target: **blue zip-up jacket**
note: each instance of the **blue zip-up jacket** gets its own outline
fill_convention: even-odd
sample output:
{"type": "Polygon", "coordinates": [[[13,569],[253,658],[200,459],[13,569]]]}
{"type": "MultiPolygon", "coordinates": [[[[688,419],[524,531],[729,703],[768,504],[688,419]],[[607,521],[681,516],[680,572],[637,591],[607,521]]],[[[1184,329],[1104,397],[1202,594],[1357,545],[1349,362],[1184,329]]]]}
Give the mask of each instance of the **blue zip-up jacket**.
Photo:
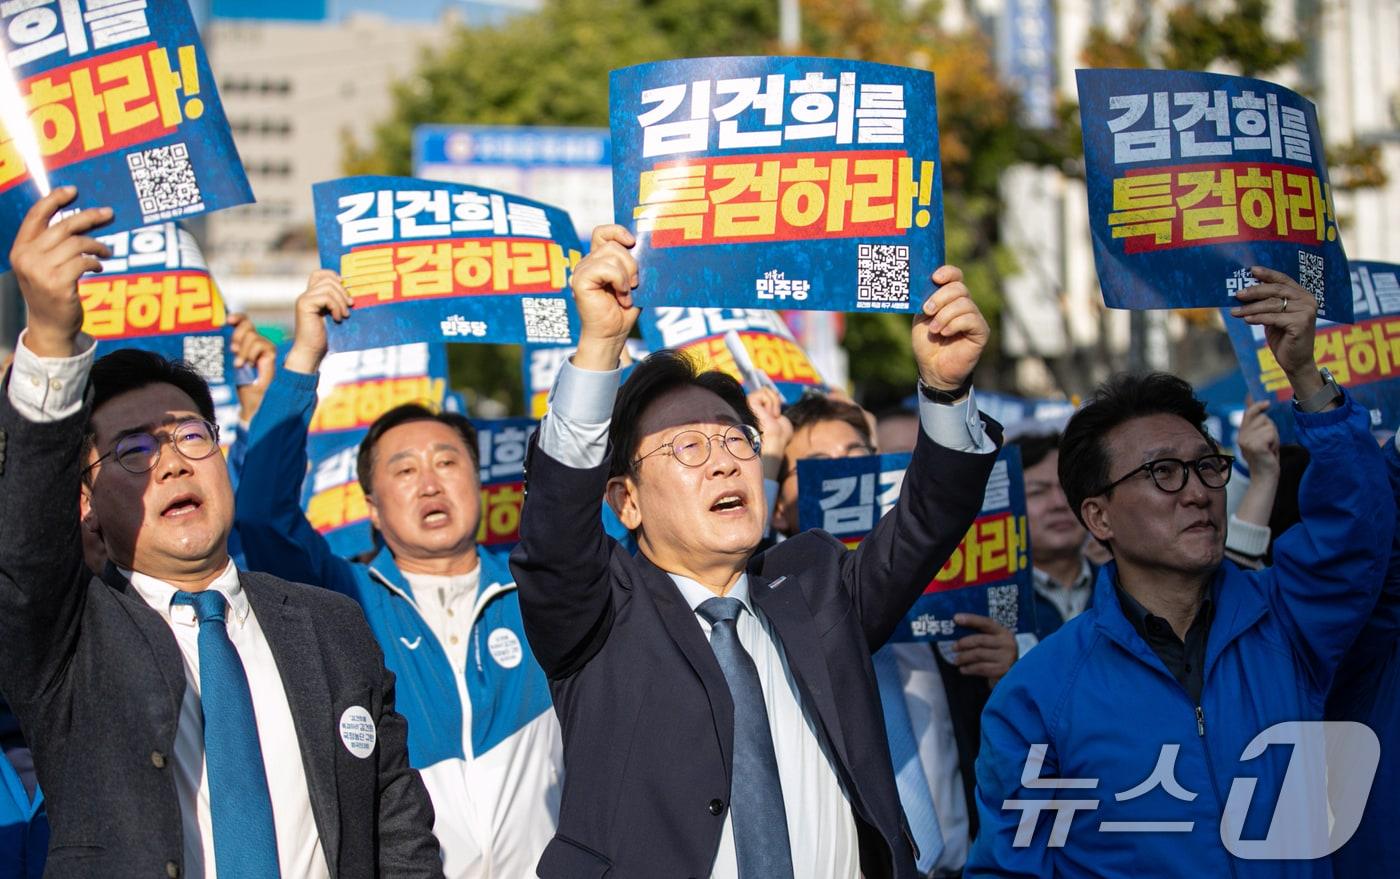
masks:
{"type": "Polygon", "coordinates": [[[359,602],[397,680],[397,709],[408,719],[409,762],[420,771],[432,797],[447,876],[528,876],[555,829],[562,776],[562,742],[545,678],[525,637],[517,593],[504,555],[479,547],[480,575],[465,676],[459,681],[440,641],[421,616],[409,584],[386,547],[369,565],[354,564],[334,554],[300,509],[300,490],[307,471],[307,433],[316,402],[317,376],[279,370],[250,426],[236,505],[236,520],[249,568],[339,591],[359,602]]]}
{"type": "MultiPolygon", "coordinates": [[[[1115,592],[1116,564],[1100,570],[1092,607],[1017,662],[995,689],[982,718],[983,741],[976,769],[980,832],[968,859],[967,875],[1017,877],[1313,877],[1331,876],[1330,860],[1254,860],[1231,856],[1222,842],[1222,814],[1236,778],[1258,778],[1240,840],[1265,840],[1293,748],[1272,745],[1251,760],[1241,761],[1247,745],[1264,730],[1284,721],[1320,721],[1334,674],[1375,603],[1395,526],[1395,510],[1379,449],[1370,434],[1368,412],[1348,398],[1340,409],[1322,413],[1295,413],[1299,437],[1312,456],[1298,496],[1303,521],[1277,540],[1273,567],[1248,573],[1226,560],[1210,585],[1216,608],[1207,644],[1202,698],[1196,705],[1124,615],[1115,592]],[[1006,801],[1084,800],[1095,806],[1075,812],[1062,847],[1047,844],[1055,812],[1041,813],[1029,846],[1015,844],[1022,809],[1005,807],[1006,801]],[[1102,830],[1101,822],[1191,822],[1187,832],[1102,830]],[[1168,765],[1177,785],[1151,783],[1159,759],[1168,765]],[[1040,771],[1024,772],[1033,745],[1044,746],[1040,771]],[[1049,789],[1046,779],[1081,780],[1084,786],[1049,789]]],[[[1283,840],[1273,839],[1266,850],[1277,851],[1283,840]]]]}
{"type": "MultiPolygon", "coordinates": [[[[45,866],[49,836],[49,828],[42,791],[37,786],[32,801],[20,775],[4,754],[0,752],[0,879],[40,879],[45,866]]],[[[0,698],[0,728],[16,729],[17,722],[4,700],[0,698]]]]}
{"type": "MultiPolygon", "coordinates": [[[[1373,876],[1378,869],[1400,870],[1400,521],[1392,541],[1382,594],[1376,607],[1339,670],[1327,706],[1327,719],[1360,722],[1369,726],[1380,740],[1380,761],[1365,812],[1353,838],[1333,856],[1334,873],[1340,879],[1373,876]]],[[[1392,494],[1400,505],[1400,457],[1393,439],[1387,443],[1384,452],[1392,494]]]]}

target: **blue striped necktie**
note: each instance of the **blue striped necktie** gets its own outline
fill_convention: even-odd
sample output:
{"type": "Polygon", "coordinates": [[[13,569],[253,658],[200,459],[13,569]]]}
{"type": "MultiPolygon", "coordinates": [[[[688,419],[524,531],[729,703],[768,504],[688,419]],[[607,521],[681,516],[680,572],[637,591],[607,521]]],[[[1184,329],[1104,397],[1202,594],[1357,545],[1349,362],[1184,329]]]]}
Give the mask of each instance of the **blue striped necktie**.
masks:
{"type": "Polygon", "coordinates": [[[199,593],[177,592],[171,603],[193,605],[199,620],[200,693],[204,727],[205,759],[211,807],[217,879],[276,879],[280,876],[273,812],[249,685],[241,660],[226,631],[227,603],[222,593],[209,589],[199,593]]]}
{"type": "Polygon", "coordinates": [[[904,697],[900,673],[892,648],[886,644],[873,657],[899,797],[919,852],[917,866],[921,875],[928,875],[943,849],[944,843],[932,795],[918,754],[917,739],[904,697]]]}
{"type": "Polygon", "coordinates": [[[737,618],[744,606],[738,599],[717,597],[706,600],[696,610],[711,625],[710,642],[730,690],[734,707],[733,766],[731,776],[731,822],[740,879],[792,879],[793,868],[783,793],[764,697],[755,663],[738,639],[737,618]]]}

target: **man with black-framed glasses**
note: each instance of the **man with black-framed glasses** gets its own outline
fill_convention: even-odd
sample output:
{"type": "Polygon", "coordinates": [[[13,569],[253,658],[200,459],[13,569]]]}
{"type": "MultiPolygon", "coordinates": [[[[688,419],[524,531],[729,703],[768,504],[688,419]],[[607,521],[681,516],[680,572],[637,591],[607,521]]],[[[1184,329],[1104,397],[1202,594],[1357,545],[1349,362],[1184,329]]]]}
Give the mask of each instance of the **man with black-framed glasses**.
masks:
{"type": "Polygon", "coordinates": [[[518,545],[511,555],[529,642],[547,675],[564,731],[565,781],[558,833],[544,851],[537,872],[546,879],[584,876],[772,879],[916,876],[916,847],[900,806],[871,658],[950,555],[979,511],[1000,428],[980,417],[969,399],[972,372],[989,334],[957,269],[944,266],[933,277],[942,286],[915,317],[910,335],[925,395],[923,429],[897,503],[854,552],[822,532],[808,532],[757,553],[768,520],[757,419],[739,383],[671,351],[656,352],[636,367],[619,391],[619,355],[637,315],[631,292],[638,282],[632,235],[618,225],[596,229],[590,255],[576,266],[571,282],[581,321],[579,350],[561,372],[527,462],[528,486],[518,545]],[[596,509],[601,494],[637,540],[636,557],[605,536],[596,509]]]}
{"type": "Polygon", "coordinates": [[[1068,423],[1059,447],[1059,478],[1071,510],[1113,557],[1099,572],[1092,605],[1019,661],[995,690],[982,717],[983,744],[976,769],[981,832],[968,863],[969,876],[1135,876],[1330,877],[1327,855],[1345,841],[1361,803],[1330,800],[1328,779],[1346,778],[1349,768],[1286,723],[1320,721],[1333,676],[1377,599],[1396,516],[1382,457],[1369,431],[1369,412],[1350,398],[1313,358],[1317,300],[1287,275],[1255,266],[1257,284],[1240,291],[1234,316],[1264,328],[1271,352],[1294,391],[1293,418],[1312,459],[1299,491],[1300,522],[1276,540],[1273,567],[1247,572],[1224,558],[1227,483],[1233,467],[1204,428],[1206,411],[1185,381],[1163,373],[1112,378],[1068,423]]]}
{"type": "Polygon", "coordinates": [[[53,221],[77,191],[64,186],[38,201],[19,230],[10,258],[30,315],[0,396],[0,690],[24,728],[52,827],[46,877],[171,877],[442,877],[427,791],[407,761],[405,721],[394,709],[394,682],[357,605],[342,596],[235,567],[227,547],[235,508],[228,466],[220,452],[210,389],[193,368],[149,352],[121,348],[94,362],[94,341],[85,333],[78,279],[111,254],[89,232],[111,219],[110,209],[87,209],[53,221]],[[86,569],[80,529],[101,541],[107,563],[98,577],[86,569]]]}

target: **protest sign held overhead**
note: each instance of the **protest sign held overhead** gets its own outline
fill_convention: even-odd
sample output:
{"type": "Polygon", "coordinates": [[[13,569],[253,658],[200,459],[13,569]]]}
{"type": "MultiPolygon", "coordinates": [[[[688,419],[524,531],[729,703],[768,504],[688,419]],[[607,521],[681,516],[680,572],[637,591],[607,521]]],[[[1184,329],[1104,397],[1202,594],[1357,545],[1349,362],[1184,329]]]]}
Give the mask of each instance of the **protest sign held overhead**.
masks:
{"type": "Polygon", "coordinates": [[[344,351],[415,341],[522,343],[568,343],[578,324],[567,288],[570,271],[581,255],[581,247],[568,215],[556,208],[489,189],[409,178],[362,176],[316,184],[313,188],[321,265],[339,272],[356,308],[349,320],[329,326],[330,351],[344,351]]]}
{"type": "Polygon", "coordinates": [[[83,275],[78,288],[84,311],[83,330],[97,341],[99,356],[117,348],[128,347],[153,351],[168,358],[186,361],[212,385],[235,382],[226,307],[193,234],[171,221],[155,225],[97,236],[111,251],[112,257],[102,262],[103,272],[83,275]]]}
{"type": "Polygon", "coordinates": [[[775,387],[789,404],[798,401],[808,389],[827,389],[822,379],[778,312],[760,309],[658,307],[644,310],[638,320],[644,340],[651,349],[671,348],[681,350],[698,358],[704,368],[724,371],[740,381],[750,393],[764,386],[775,387]]]}
{"type": "MultiPolygon", "coordinates": [[[[1350,262],[1351,296],[1354,323],[1347,325],[1318,320],[1313,350],[1319,367],[1327,369],[1354,399],[1371,410],[1373,428],[1393,430],[1400,426],[1400,264],[1355,260],[1350,262]]],[[[1255,399],[1281,403],[1291,400],[1293,390],[1265,340],[1264,328],[1249,325],[1225,312],[1224,320],[1250,392],[1255,399]]],[[[1292,436],[1292,418],[1276,418],[1287,440],[1292,436]]]]}
{"type": "Polygon", "coordinates": [[[1255,282],[1247,268],[1258,264],[1289,274],[1317,298],[1321,317],[1346,323],[1351,320],[1350,286],[1314,104],[1290,90],[1266,81],[1218,74],[1153,70],[1077,70],[1091,228],[1096,265],[1106,304],[1117,309],[1228,307],[1237,291],[1255,282]]]}
{"type": "Polygon", "coordinates": [[[772,309],[916,311],[932,288],[929,276],[943,261],[942,187],[933,74],[927,71],[857,61],[798,57],[736,57],[656,62],[612,72],[610,98],[616,220],[636,232],[640,282],[635,298],[640,306],[727,306],[772,309]]]}
{"type": "Polygon", "coordinates": [[[321,365],[318,384],[318,402],[309,427],[309,455],[318,459],[328,450],[351,440],[357,443],[376,419],[397,406],[409,403],[421,404],[435,411],[445,408],[449,370],[443,345],[419,342],[402,345],[329,354],[321,365]]]}
{"type": "MultiPolygon", "coordinates": [[[[988,616],[1014,633],[1035,630],[1025,490],[1019,449],[1010,444],[1002,449],[985,489],[983,507],[965,537],[890,638],[893,642],[954,640],[977,631],[956,625],[952,617],[959,612],[988,616]]],[[[854,548],[897,501],[911,454],[903,453],[832,459],[805,459],[797,462],[800,528],[820,528],[854,548]]]]}
{"type": "Polygon", "coordinates": [[[211,70],[186,0],[154,0],[118,4],[93,0],[63,0],[57,3],[19,2],[0,5],[0,43],[9,72],[0,86],[0,202],[0,269],[8,269],[8,253],[24,215],[37,200],[58,186],[77,185],[79,198],[70,208],[113,207],[112,229],[129,229],[251,202],[253,196],[229,130],[211,70]]]}

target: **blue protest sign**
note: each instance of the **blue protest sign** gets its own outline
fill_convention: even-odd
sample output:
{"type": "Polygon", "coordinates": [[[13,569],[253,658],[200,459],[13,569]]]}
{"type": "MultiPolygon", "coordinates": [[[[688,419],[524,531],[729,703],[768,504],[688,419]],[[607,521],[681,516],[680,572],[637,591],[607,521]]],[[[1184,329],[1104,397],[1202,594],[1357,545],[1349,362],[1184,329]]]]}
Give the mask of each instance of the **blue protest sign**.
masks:
{"type": "Polygon", "coordinates": [[[1240,289],[1255,283],[1247,268],[1258,264],[1289,274],[1317,298],[1321,316],[1348,323],[1351,319],[1349,282],[1314,104],[1289,90],[1265,81],[1219,74],[1158,70],[1081,70],[1077,72],[1091,228],[1097,270],[1107,306],[1138,309],[1228,306],[1240,289]]]}
{"type": "MultiPolygon", "coordinates": [[[[1400,426],[1400,264],[1354,260],[1350,262],[1351,299],[1354,324],[1339,324],[1319,319],[1315,337],[1314,352],[1319,367],[1327,368],[1357,401],[1371,410],[1372,426],[1378,430],[1394,430],[1400,426]]],[[[1225,312],[1223,316],[1252,397],[1283,405],[1292,399],[1291,386],[1266,343],[1263,328],[1251,326],[1225,312]]],[[[1287,407],[1278,406],[1271,413],[1279,424],[1285,443],[1293,434],[1292,417],[1282,417],[1287,407]]]]}
{"type": "Polygon", "coordinates": [[[612,72],[610,99],[616,220],[636,231],[640,281],[635,297],[642,306],[727,306],[784,309],[915,311],[932,289],[930,275],[943,261],[942,187],[933,74],[927,71],[847,60],[793,57],[735,57],[657,62],[612,72]]]}
{"type": "MultiPolygon", "coordinates": [[[[526,412],[531,418],[539,419],[544,417],[548,408],[548,396],[563,365],[576,351],[575,345],[541,345],[527,344],[523,346],[522,361],[522,386],[524,390],[526,412]]],[[[628,339],[626,345],[627,354],[634,363],[643,359],[648,355],[647,346],[637,339],[628,339]]],[[[624,370],[624,380],[628,373],[624,370]]]]}
{"type": "Polygon", "coordinates": [[[781,316],[776,311],[753,309],[658,307],[644,310],[638,319],[643,338],[650,349],[672,348],[683,351],[697,358],[704,368],[724,371],[742,383],[749,393],[764,385],[776,388],[787,403],[795,403],[808,390],[826,390],[827,386],[806,353],[798,344],[781,316]]]}
{"type": "Polygon", "coordinates": [[[538,426],[538,421],[530,418],[509,418],[505,419],[473,419],[477,431],[480,460],[481,502],[481,517],[477,540],[479,544],[496,548],[509,548],[518,542],[520,517],[524,499],[524,463],[530,437],[538,426]]]}
{"type": "Polygon", "coordinates": [[[421,342],[395,346],[329,354],[322,363],[318,383],[318,403],[309,426],[308,453],[314,459],[351,442],[357,442],[379,416],[404,403],[419,403],[435,411],[443,408],[448,387],[448,369],[446,351],[442,345],[421,342]]]}
{"type": "Polygon", "coordinates": [[[577,331],[577,319],[567,288],[569,273],[582,254],[570,217],[557,208],[489,189],[406,178],[363,176],[316,184],[313,188],[321,266],[338,271],[356,307],[350,319],[329,326],[330,351],[344,351],[417,341],[520,343],[530,342],[567,343],[577,331]]]}
{"type": "Polygon", "coordinates": [[[212,385],[234,382],[233,359],[225,305],[193,234],[171,221],[134,230],[113,232],[98,238],[111,249],[112,257],[102,262],[103,272],[83,275],[78,285],[84,311],[83,331],[96,340],[98,357],[118,348],[138,348],[187,362],[212,385]]]}
{"type": "Polygon", "coordinates": [[[322,450],[319,456],[311,459],[309,469],[302,488],[302,506],[309,522],[328,542],[337,555],[348,558],[367,552],[375,548],[367,503],[357,477],[357,459],[360,442],[364,435],[362,430],[345,439],[342,445],[322,450]]]}
{"type": "MultiPolygon", "coordinates": [[[[976,631],[955,625],[953,618],[956,613],[971,613],[990,617],[1014,632],[1035,631],[1032,580],[1024,484],[1019,449],[1010,444],[1002,449],[989,479],[979,515],[949,560],[931,581],[891,638],[892,642],[956,640],[976,631]]],[[[903,453],[839,459],[806,459],[798,462],[799,521],[803,529],[820,528],[854,548],[872,528],[878,519],[896,503],[911,455],[903,453]]]]}
{"type": "Polygon", "coordinates": [[[111,206],[115,214],[110,229],[128,229],[251,202],[253,197],[225,117],[210,68],[186,0],[154,0],[117,4],[95,0],[64,0],[60,2],[23,2],[0,5],[0,42],[10,73],[0,85],[0,146],[0,270],[8,268],[7,255],[24,215],[37,200],[59,185],[77,185],[79,192],[72,208],[111,206]]]}

